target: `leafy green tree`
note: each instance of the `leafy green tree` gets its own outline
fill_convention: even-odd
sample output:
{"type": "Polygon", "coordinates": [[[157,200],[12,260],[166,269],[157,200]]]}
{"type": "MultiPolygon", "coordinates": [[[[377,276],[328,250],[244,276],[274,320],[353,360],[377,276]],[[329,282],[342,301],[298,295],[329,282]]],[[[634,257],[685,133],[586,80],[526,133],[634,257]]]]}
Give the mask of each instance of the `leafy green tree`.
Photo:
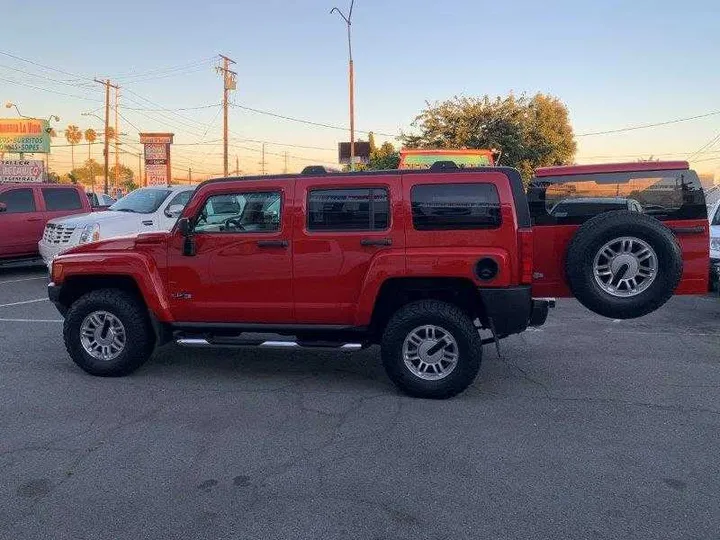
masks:
{"type": "Polygon", "coordinates": [[[68,125],[65,131],[65,137],[67,141],[71,147],[71,157],[72,169],[75,169],[74,160],[74,146],[79,143],[82,139],[82,133],[76,125],[68,125]]]}
{"type": "Polygon", "coordinates": [[[71,173],[76,180],[94,190],[94,186],[95,178],[103,175],[105,168],[93,159],[88,159],[82,167],[72,170],[71,173]]]}
{"type": "Polygon", "coordinates": [[[576,151],[576,145],[566,106],[557,98],[546,94],[539,93],[531,97],[524,95],[492,98],[486,95],[482,97],[455,97],[449,100],[428,105],[416,118],[412,125],[419,132],[400,136],[404,146],[411,148],[439,148],[446,149],[479,148],[498,149],[501,153],[500,164],[518,168],[527,182],[537,167],[566,164],[572,161],[576,151]]]}
{"type": "Polygon", "coordinates": [[[373,132],[369,132],[368,140],[371,153],[375,151],[377,148],[375,140],[374,133],[373,132]]]}
{"type": "MultiPolygon", "coordinates": [[[[120,185],[128,181],[132,181],[134,178],[134,174],[132,170],[128,167],[124,165],[120,164],[118,169],[118,173],[117,177],[119,181],[120,185]]],[[[115,172],[116,168],[114,166],[110,168],[109,175],[111,178],[115,178],[115,172]]]]}
{"type": "Polygon", "coordinates": [[[368,169],[373,170],[378,170],[397,169],[399,163],[400,157],[393,144],[389,142],[384,142],[378,149],[376,146],[375,150],[371,150],[370,157],[368,165],[368,169]]]}

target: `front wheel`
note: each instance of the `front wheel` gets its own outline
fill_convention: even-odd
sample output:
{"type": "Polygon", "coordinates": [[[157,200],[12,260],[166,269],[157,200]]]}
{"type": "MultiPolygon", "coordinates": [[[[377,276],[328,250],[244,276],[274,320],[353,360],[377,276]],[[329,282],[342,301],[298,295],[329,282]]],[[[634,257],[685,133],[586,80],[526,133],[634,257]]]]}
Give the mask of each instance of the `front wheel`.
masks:
{"type": "Polygon", "coordinates": [[[98,376],[120,376],[128,374],[139,368],[151,356],[154,345],[154,338],[145,308],[135,297],[124,291],[112,289],[102,289],[85,294],[70,307],[65,318],[63,333],[66,348],[73,361],[86,372],[98,376]]]}
{"type": "Polygon", "coordinates": [[[416,397],[442,399],[454,396],[466,389],[475,380],[481,361],[482,343],[478,332],[469,316],[456,306],[441,301],[423,300],[406,305],[396,312],[390,320],[384,332],[381,345],[383,364],[390,379],[406,394],[416,397]]]}

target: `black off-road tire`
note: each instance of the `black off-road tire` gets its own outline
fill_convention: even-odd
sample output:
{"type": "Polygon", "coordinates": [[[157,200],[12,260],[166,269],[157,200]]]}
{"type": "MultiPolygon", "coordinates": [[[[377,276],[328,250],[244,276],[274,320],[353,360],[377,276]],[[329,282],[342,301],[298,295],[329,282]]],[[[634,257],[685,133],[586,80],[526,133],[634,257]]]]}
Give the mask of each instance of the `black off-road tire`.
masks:
{"type": "Polygon", "coordinates": [[[154,350],[155,338],[146,309],[136,297],[129,293],[118,289],[101,289],[85,294],[71,305],[65,318],[63,332],[66,349],[74,362],[87,373],[97,376],[110,377],[122,376],[132,373],[148,360],[154,350]],[[80,330],[85,317],[95,311],[106,311],[118,318],[124,326],[126,335],[126,345],[117,358],[108,361],[96,359],[85,351],[80,339],[80,330]]]}
{"type": "Polygon", "coordinates": [[[673,294],[682,277],[683,267],[682,251],[676,236],[664,225],[656,219],[639,213],[627,211],[613,211],[600,214],[587,221],[577,230],[568,248],[565,265],[566,274],[569,286],[574,296],[588,309],[603,316],[618,319],[629,319],[644,316],[656,310],[666,303],[673,294]],[[611,295],[600,287],[595,279],[593,266],[596,253],[608,242],[619,237],[633,237],[641,239],[652,247],[657,257],[657,269],[655,278],[648,288],[631,297],[620,297],[611,295]]]}
{"type": "Polygon", "coordinates": [[[430,300],[422,300],[405,305],[392,316],[384,331],[381,342],[381,355],[386,372],[394,384],[405,393],[414,397],[438,399],[450,398],[465,390],[475,379],[480,367],[482,351],[482,342],[478,332],[469,316],[455,305],[440,301],[430,300]],[[428,324],[437,325],[450,332],[458,345],[458,360],[455,369],[443,379],[434,381],[424,380],[410,371],[405,364],[403,356],[403,345],[406,338],[415,328],[428,324]]]}

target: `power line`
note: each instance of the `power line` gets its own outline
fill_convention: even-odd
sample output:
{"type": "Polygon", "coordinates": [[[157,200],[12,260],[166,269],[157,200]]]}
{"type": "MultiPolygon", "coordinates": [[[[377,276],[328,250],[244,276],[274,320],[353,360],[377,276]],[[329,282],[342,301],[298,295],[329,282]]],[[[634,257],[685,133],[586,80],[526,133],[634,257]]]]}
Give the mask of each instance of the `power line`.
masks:
{"type": "Polygon", "coordinates": [[[585,133],[576,135],[578,137],[582,137],[618,133],[642,129],[662,126],[679,123],[704,118],[720,114],[720,110],[718,111],[712,111],[704,114],[656,123],[637,125],[603,131],[585,133]]]}
{"type": "Polygon", "coordinates": [[[178,111],[183,111],[196,110],[207,109],[220,106],[223,103],[214,103],[211,104],[193,107],[169,108],[142,108],[124,107],[128,110],[148,112],[167,111],[173,112],[178,111]]]}
{"type": "Polygon", "coordinates": [[[135,78],[143,78],[151,76],[162,75],[169,73],[186,70],[207,64],[217,58],[215,54],[212,56],[173,66],[169,66],[162,68],[156,68],[142,72],[137,72],[131,71],[115,75],[114,78],[120,80],[124,80],[126,83],[135,78]]]}
{"type": "MultiPolygon", "coordinates": [[[[328,124],[302,119],[292,117],[268,111],[258,109],[233,103],[232,106],[240,109],[281,119],[315,126],[344,131],[348,131],[348,127],[345,127],[328,124]]],[[[372,131],[373,134],[378,135],[395,138],[397,138],[397,135],[388,134],[376,131],[372,131]]],[[[357,130],[355,131],[359,133],[369,134],[369,131],[357,130]]]]}
{"type": "Polygon", "coordinates": [[[720,140],[720,132],[718,132],[714,137],[709,140],[706,144],[701,147],[688,158],[688,159],[692,159],[697,155],[708,149],[713,147],[718,140],[720,140]]]}
{"type": "Polygon", "coordinates": [[[22,82],[1,77],[0,76],[0,80],[13,84],[15,84],[42,91],[64,96],[87,101],[91,101],[96,103],[100,100],[90,98],[88,97],[71,94],[66,93],[37,86],[26,82],[22,82]]]}
{"type": "Polygon", "coordinates": [[[39,78],[53,82],[59,84],[70,86],[76,88],[80,88],[84,87],[78,84],[52,78],[43,74],[29,72],[12,66],[4,65],[0,65],[0,69],[1,68],[21,73],[32,77],[39,78]]]}
{"type": "Polygon", "coordinates": [[[83,76],[72,73],[56,68],[39,63],[4,51],[0,51],[0,54],[21,61],[40,67],[44,69],[68,75],[76,79],[83,79],[88,81],[92,81],[92,77],[83,76]]]}

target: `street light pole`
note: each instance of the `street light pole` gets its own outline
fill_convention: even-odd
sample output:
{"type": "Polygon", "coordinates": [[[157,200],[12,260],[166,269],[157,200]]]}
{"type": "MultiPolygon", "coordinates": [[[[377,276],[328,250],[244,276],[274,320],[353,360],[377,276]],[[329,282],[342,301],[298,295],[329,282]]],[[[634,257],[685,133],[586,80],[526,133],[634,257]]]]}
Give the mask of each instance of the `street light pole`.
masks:
{"type": "Polygon", "coordinates": [[[349,59],[349,92],[350,126],[350,170],[355,171],[355,151],[354,106],[354,73],[351,38],[352,11],[353,11],[354,0],[351,0],[350,8],[347,16],[337,7],[332,8],[330,13],[337,12],[347,25],[347,32],[349,59]]]}

